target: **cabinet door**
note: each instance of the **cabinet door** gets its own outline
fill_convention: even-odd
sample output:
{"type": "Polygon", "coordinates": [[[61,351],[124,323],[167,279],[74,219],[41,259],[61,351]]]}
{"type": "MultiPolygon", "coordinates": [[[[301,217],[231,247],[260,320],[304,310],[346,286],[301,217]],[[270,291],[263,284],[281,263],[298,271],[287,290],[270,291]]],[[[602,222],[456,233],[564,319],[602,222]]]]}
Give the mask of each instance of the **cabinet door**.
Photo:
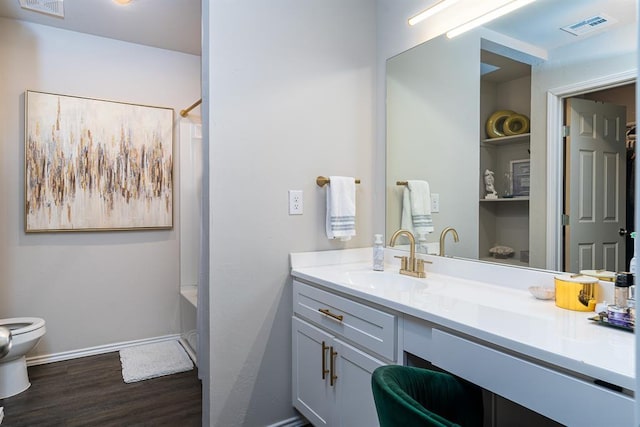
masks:
{"type": "Polygon", "coordinates": [[[315,426],[331,426],[336,424],[332,421],[333,412],[333,402],[335,398],[335,388],[329,385],[329,350],[333,337],[325,332],[293,316],[292,323],[292,374],[293,406],[297,409],[315,426]]]}
{"type": "Polygon", "coordinates": [[[376,368],[387,364],[347,344],[338,339],[334,339],[333,348],[335,352],[335,373],[337,377],[334,381],[336,392],[336,426],[350,427],[359,426],[378,426],[379,424],[371,387],[371,375],[376,368]]]}

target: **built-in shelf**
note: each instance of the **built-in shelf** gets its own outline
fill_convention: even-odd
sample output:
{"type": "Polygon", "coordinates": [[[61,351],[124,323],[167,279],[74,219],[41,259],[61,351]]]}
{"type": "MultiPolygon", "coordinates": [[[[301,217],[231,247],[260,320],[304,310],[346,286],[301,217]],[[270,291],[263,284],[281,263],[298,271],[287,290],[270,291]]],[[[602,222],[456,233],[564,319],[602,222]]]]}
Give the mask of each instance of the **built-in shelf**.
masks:
{"type": "Polygon", "coordinates": [[[481,140],[481,143],[491,145],[504,145],[513,143],[524,142],[528,142],[531,133],[526,133],[524,134],[493,138],[489,138],[481,140]]]}
{"type": "Polygon", "coordinates": [[[183,298],[184,298],[196,308],[197,308],[197,286],[193,286],[192,285],[188,286],[184,286],[180,287],[180,292],[183,298]]]}
{"type": "Polygon", "coordinates": [[[480,202],[516,202],[529,201],[529,197],[528,196],[524,196],[522,197],[501,198],[495,199],[480,199],[480,202]]]}
{"type": "MultiPolygon", "coordinates": [[[[530,159],[531,132],[488,139],[488,133],[484,133],[487,122],[496,112],[511,111],[530,117],[531,89],[531,68],[509,57],[481,49],[481,62],[496,65],[500,64],[502,74],[481,76],[480,113],[480,120],[483,125],[478,136],[479,162],[481,174],[488,170],[494,173],[494,190],[499,197],[495,199],[486,199],[486,185],[481,185],[478,195],[478,254],[485,261],[523,267],[528,266],[528,257],[521,252],[529,250],[529,232],[531,204],[529,195],[517,185],[524,183],[526,171],[519,162],[525,162],[530,159]],[[514,248],[515,254],[505,259],[495,258],[490,254],[493,246],[503,246],[514,248]],[[514,197],[501,197],[509,192],[514,193],[514,197]],[[521,170],[515,166],[522,166],[521,170]]],[[[495,123],[497,129],[505,126],[503,121],[502,125],[495,123]]],[[[519,131],[529,131],[525,127],[519,131]]]]}

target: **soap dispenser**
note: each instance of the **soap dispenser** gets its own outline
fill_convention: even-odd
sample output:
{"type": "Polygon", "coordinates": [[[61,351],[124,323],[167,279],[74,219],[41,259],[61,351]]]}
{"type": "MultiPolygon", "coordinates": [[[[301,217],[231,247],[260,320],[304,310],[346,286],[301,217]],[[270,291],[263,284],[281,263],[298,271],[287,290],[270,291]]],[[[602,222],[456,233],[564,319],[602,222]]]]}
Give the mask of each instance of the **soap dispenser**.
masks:
{"type": "Polygon", "coordinates": [[[382,234],[374,234],[373,258],[373,271],[384,271],[384,244],[382,238],[382,234]]]}

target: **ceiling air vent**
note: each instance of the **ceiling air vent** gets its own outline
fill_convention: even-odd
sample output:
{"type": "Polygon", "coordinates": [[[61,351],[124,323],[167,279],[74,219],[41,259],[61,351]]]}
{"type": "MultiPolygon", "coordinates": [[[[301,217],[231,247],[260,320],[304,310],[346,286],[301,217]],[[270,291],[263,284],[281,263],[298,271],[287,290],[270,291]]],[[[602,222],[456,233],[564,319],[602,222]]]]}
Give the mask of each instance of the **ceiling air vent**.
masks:
{"type": "Polygon", "coordinates": [[[19,0],[21,7],[25,9],[42,13],[58,17],[64,18],[63,0],[19,0]]]}
{"type": "Polygon", "coordinates": [[[570,33],[577,36],[583,35],[591,32],[611,25],[617,22],[616,20],[604,14],[601,14],[588,18],[574,24],[567,26],[561,28],[561,29],[570,33]]]}

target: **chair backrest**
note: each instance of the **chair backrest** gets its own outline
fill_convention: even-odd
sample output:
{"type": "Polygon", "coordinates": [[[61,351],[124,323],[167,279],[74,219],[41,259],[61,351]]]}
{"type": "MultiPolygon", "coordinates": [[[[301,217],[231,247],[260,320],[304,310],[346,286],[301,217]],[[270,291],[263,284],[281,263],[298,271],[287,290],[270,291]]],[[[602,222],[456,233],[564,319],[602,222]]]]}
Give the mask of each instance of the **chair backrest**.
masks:
{"type": "Polygon", "coordinates": [[[483,416],[482,393],[480,388],[450,374],[426,369],[393,365],[376,368],[372,376],[372,389],[378,417],[381,427],[397,427],[432,426],[436,427],[473,426],[483,426],[483,416]]]}

